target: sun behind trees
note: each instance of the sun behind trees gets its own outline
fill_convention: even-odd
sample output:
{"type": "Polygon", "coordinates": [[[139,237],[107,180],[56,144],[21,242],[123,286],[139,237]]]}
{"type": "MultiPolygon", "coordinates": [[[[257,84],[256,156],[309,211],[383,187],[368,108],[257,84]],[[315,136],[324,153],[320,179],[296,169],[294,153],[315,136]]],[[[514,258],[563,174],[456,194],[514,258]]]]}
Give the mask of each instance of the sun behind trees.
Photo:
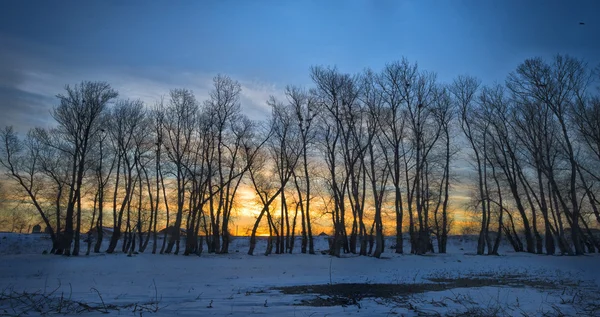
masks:
{"type": "Polygon", "coordinates": [[[241,187],[252,188],[260,211],[251,227],[249,253],[253,255],[260,227],[268,228],[267,253],[293,253],[296,233],[301,235],[300,252],[314,254],[313,233],[315,217],[326,217],[332,231],[329,254],[354,253],[379,257],[391,246],[396,253],[404,253],[404,236],[408,233],[410,253],[445,252],[452,220],[462,216],[453,210],[463,207],[453,202],[452,187],[471,187],[474,193],[469,203],[479,222],[477,254],[497,254],[500,243],[505,237],[517,252],[579,254],[600,251],[600,241],[595,228],[599,225],[600,139],[600,100],[593,71],[582,61],[566,56],[557,56],[548,62],[538,58],[527,60],[510,73],[504,85],[482,86],[476,78],[460,76],[450,84],[439,83],[434,73],[424,71],[405,59],[388,64],[380,71],[366,70],[358,74],[346,74],[333,67],[313,67],[310,71],[313,88],[286,87],[284,101],[272,97],[266,101],[272,112],[265,122],[253,122],[242,113],[240,101],[241,85],[227,76],[217,75],[207,99],[200,102],[188,89],[176,89],[154,105],[144,105],[142,101],[121,99],[107,82],[86,82],[65,88],[65,93],[57,96],[59,103],[51,112],[56,125],[49,129],[35,128],[21,139],[10,126],[2,130],[0,161],[11,184],[19,187],[20,198],[34,207],[52,239],[52,254],[79,255],[81,234],[89,230],[87,251],[101,252],[105,231],[111,232],[107,253],[115,252],[120,242],[122,253],[144,252],[152,239],[152,253],[199,254],[206,248],[209,253],[228,253],[234,214],[241,187]],[[384,245],[386,226],[396,235],[395,246],[384,245]],[[469,167],[473,175],[459,175],[457,167],[469,167]]]}

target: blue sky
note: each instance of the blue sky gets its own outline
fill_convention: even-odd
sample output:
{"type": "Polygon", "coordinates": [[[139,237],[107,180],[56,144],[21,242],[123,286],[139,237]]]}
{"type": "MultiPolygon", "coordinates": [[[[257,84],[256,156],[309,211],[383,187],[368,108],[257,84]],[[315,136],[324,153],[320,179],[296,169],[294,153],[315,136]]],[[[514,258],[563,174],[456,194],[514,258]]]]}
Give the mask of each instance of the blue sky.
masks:
{"type": "Polygon", "coordinates": [[[248,1],[25,1],[0,1],[0,114],[0,126],[14,124],[22,131],[31,126],[48,124],[49,109],[57,102],[54,96],[67,84],[75,84],[82,80],[106,80],[119,90],[122,97],[140,98],[150,104],[173,88],[191,88],[199,100],[204,99],[215,74],[224,72],[243,84],[242,108],[254,119],[264,117],[268,112],[264,102],[270,94],[279,95],[286,84],[310,86],[309,69],[310,65],[336,65],[344,72],[358,72],[368,66],[378,71],[385,63],[406,57],[424,69],[437,72],[440,81],[447,82],[459,74],[472,74],[487,83],[504,80],[505,76],[526,58],[536,56],[549,57],[560,52],[583,58],[593,65],[600,63],[600,1],[365,1],[248,1]]]}

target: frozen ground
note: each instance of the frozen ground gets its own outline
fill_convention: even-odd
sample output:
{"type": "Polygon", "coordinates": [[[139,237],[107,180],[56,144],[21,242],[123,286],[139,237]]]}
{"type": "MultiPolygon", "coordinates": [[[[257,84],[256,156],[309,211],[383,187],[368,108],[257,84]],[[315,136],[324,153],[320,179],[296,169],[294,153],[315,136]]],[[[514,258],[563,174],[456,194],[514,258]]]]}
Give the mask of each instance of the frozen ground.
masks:
{"type": "MultiPolygon", "coordinates": [[[[24,312],[31,316],[47,313],[78,313],[88,316],[96,315],[165,316],[237,316],[258,315],[281,316],[481,316],[600,316],[600,255],[578,257],[546,256],[506,252],[501,256],[473,256],[474,244],[472,240],[453,237],[450,241],[448,253],[423,256],[393,254],[391,249],[386,250],[384,259],[348,255],[341,258],[333,258],[326,255],[291,254],[263,256],[264,241],[260,242],[254,256],[246,255],[248,238],[235,238],[229,255],[184,256],[140,254],[129,257],[123,254],[94,254],[90,256],[68,257],[41,254],[50,244],[39,235],[0,234],[0,315],[16,315],[24,312]]],[[[326,239],[318,237],[317,250],[326,249],[326,239]]]]}

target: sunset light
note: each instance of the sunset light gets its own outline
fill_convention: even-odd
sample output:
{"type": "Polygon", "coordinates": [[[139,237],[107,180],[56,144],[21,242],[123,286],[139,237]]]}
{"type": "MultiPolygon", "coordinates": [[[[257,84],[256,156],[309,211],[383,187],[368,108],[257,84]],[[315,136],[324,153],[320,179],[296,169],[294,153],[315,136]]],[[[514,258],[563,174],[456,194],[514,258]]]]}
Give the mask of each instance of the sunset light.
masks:
{"type": "Polygon", "coordinates": [[[0,316],[106,315],[165,316],[600,316],[600,10],[600,1],[464,0],[294,0],[126,0],[1,0],[0,5],[0,316]]]}

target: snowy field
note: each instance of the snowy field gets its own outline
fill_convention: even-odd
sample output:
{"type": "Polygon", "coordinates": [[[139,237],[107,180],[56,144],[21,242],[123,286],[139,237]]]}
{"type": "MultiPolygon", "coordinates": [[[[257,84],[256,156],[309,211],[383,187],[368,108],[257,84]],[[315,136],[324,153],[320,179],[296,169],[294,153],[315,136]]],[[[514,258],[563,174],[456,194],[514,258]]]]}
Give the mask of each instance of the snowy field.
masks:
{"type": "MultiPolygon", "coordinates": [[[[505,246],[501,256],[474,256],[475,245],[472,239],[451,237],[447,254],[433,254],[424,256],[398,255],[387,249],[383,259],[350,255],[335,259],[327,255],[292,254],[264,256],[265,240],[260,241],[254,256],[247,256],[248,238],[235,238],[229,255],[186,256],[139,254],[129,257],[123,254],[93,254],[89,256],[70,257],[42,255],[42,251],[49,249],[50,242],[41,235],[25,235],[0,233],[0,316],[58,314],[149,316],[240,316],[257,315],[280,316],[566,316],[600,316],[600,255],[576,257],[534,255],[510,252],[505,246]]],[[[325,238],[317,237],[316,250],[324,250],[328,246],[325,238]]]]}

